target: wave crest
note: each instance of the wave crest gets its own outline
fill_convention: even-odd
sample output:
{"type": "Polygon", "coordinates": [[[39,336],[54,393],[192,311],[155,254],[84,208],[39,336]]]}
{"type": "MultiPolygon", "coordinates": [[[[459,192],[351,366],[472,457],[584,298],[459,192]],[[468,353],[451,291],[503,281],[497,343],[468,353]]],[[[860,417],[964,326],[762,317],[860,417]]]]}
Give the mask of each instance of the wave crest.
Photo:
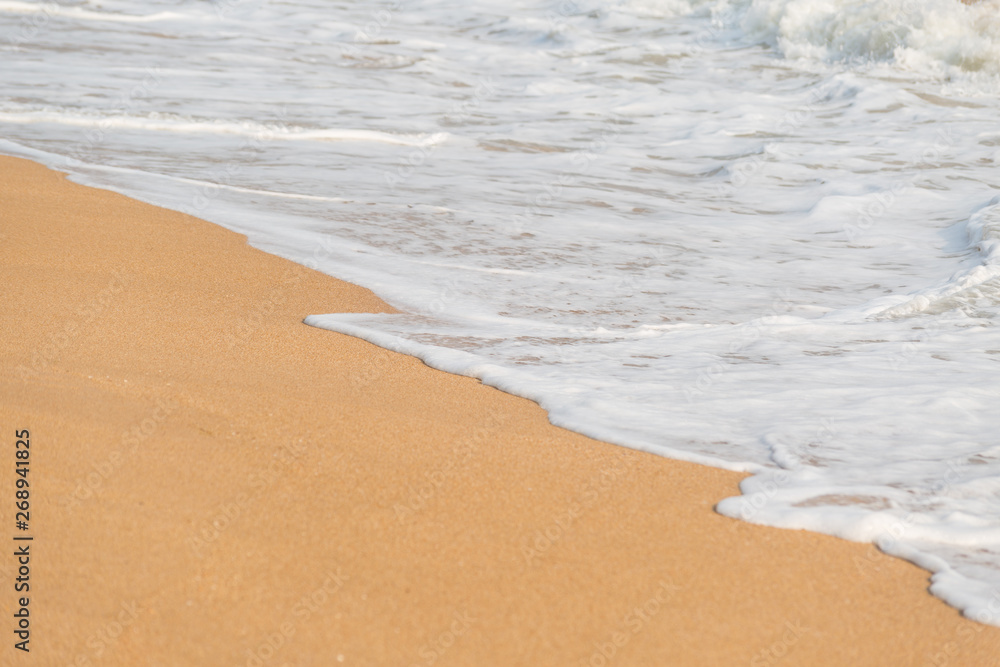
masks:
{"type": "Polygon", "coordinates": [[[750,36],[770,44],[789,58],[804,58],[828,61],[893,61],[910,69],[936,74],[948,74],[952,70],[1000,74],[1000,0],[984,0],[967,6],[956,0],[793,0],[736,0],[729,8],[737,16],[741,28],[750,36]]]}

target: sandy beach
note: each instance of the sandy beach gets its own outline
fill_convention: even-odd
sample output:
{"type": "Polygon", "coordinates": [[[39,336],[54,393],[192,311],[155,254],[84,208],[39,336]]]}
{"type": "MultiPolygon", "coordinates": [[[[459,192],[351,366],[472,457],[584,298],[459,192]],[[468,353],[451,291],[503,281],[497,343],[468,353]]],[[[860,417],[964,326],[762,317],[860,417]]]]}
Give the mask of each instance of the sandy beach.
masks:
{"type": "Polygon", "coordinates": [[[392,311],[373,293],[251,248],[243,237],[198,219],[69,182],[62,175],[27,160],[0,157],[0,245],[3,255],[2,420],[7,463],[0,467],[7,546],[0,561],[3,665],[534,665],[1000,665],[1000,629],[974,623],[927,592],[929,573],[863,545],[805,532],[761,528],[714,514],[713,504],[737,493],[740,475],[611,446],[555,427],[537,405],[361,341],[301,324],[309,313],[392,311]],[[13,527],[15,431],[30,430],[31,494],[30,654],[15,650],[13,527]]]}

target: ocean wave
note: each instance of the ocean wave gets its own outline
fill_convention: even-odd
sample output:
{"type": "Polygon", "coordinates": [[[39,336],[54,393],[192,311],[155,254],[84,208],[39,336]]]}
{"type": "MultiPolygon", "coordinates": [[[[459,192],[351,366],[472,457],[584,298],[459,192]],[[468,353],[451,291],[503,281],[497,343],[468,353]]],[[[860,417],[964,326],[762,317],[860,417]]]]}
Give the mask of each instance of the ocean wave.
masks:
{"type": "Polygon", "coordinates": [[[904,301],[878,313],[876,318],[893,318],[904,317],[932,310],[940,311],[963,305],[968,299],[962,298],[968,295],[979,296],[986,285],[1000,278],[1000,197],[996,197],[972,214],[964,226],[969,245],[969,250],[976,253],[980,261],[973,267],[958,272],[943,282],[906,296],[904,301]]]}
{"type": "MultiPolygon", "coordinates": [[[[22,16],[8,22],[0,127],[24,149],[0,140],[0,150],[43,160],[84,182],[197,215],[247,235],[253,245],[370,288],[405,315],[312,315],[307,323],[356,335],[537,401],[563,426],[627,446],[756,473],[728,506],[742,519],[869,539],[893,535],[897,552],[936,571],[933,591],[972,614],[1000,590],[998,454],[995,448],[1000,279],[990,280],[1000,244],[1000,202],[992,201],[1000,144],[995,103],[983,96],[978,77],[996,82],[994,4],[965,7],[959,1],[645,0],[548,0],[501,11],[492,3],[407,2],[404,12],[377,11],[367,4],[295,0],[277,3],[188,0],[96,0],[83,6],[102,20],[22,16]],[[160,16],[181,11],[185,18],[157,24],[105,21],[108,14],[160,16]],[[447,151],[410,148],[447,141],[447,151]],[[236,146],[257,139],[261,150],[236,146]],[[900,316],[876,317],[895,306],[900,316]]],[[[2,19],[21,5],[0,0],[2,19]]]]}
{"type": "Polygon", "coordinates": [[[984,0],[968,6],[956,0],[835,0],[819,3],[808,0],[738,0],[716,7],[717,15],[731,16],[749,37],[763,41],[777,49],[787,58],[832,61],[890,61],[912,70],[945,75],[953,70],[1000,74],[1000,4],[995,0],[984,0]]]}

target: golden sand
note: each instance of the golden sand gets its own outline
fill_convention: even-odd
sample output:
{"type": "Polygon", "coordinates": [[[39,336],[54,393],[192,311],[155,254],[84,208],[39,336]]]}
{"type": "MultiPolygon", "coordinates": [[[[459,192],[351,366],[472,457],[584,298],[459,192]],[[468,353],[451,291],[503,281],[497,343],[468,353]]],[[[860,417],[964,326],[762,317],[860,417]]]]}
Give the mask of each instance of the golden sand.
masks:
{"type": "Polygon", "coordinates": [[[379,665],[996,665],[1000,654],[1000,629],[971,623],[927,592],[928,573],[862,545],[806,532],[755,527],[714,514],[713,503],[736,493],[740,475],[614,447],[551,426],[539,406],[360,341],[301,324],[308,313],[390,311],[370,292],[248,247],[243,237],[194,218],[67,182],[61,174],[24,160],[0,157],[3,319],[0,493],[5,541],[12,545],[15,431],[29,428],[31,498],[30,655],[16,650],[13,545],[0,557],[0,663],[26,665],[379,665]]]}

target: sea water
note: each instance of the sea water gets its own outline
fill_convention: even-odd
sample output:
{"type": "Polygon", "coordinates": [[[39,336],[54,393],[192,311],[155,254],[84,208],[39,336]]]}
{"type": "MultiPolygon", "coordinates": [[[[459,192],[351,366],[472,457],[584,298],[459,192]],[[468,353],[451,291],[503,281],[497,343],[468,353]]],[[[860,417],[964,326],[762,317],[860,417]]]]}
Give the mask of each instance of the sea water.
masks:
{"type": "Polygon", "coordinates": [[[71,172],[76,180],[194,214],[246,234],[253,245],[370,288],[401,311],[401,315],[313,314],[307,323],[360,337],[541,403],[556,424],[624,446],[754,474],[717,510],[746,521],[819,531],[875,544],[934,571],[932,591],[979,621],[1000,625],[1000,135],[1000,5],[991,0],[968,6],[949,0],[567,0],[507,2],[413,0],[355,3],[320,0],[103,0],[42,3],[0,0],[0,150],[71,172]]]}

